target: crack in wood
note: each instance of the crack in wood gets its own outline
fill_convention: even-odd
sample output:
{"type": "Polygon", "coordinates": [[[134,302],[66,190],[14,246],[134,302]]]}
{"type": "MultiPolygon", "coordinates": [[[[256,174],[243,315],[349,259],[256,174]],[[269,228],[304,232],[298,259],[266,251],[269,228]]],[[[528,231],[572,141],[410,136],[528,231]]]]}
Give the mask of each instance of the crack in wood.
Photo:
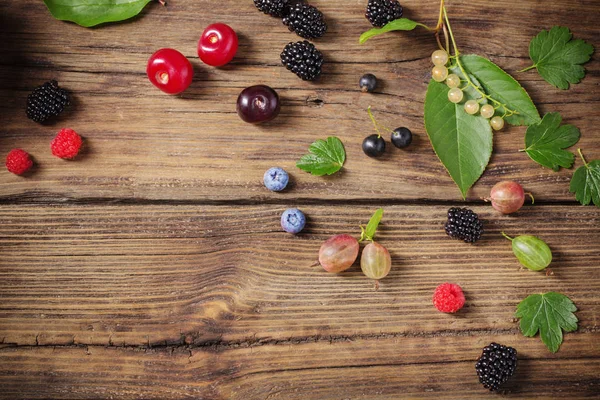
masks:
{"type": "MultiPolygon", "coordinates": [[[[168,343],[164,341],[151,344],[149,340],[146,345],[115,345],[112,341],[112,335],[109,336],[108,344],[76,343],[75,335],[70,344],[39,344],[39,333],[35,338],[35,345],[24,345],[1,342],[7,347],[12,349],[19,348],[27,349],[38,348],[51,348],[55,349],[72,348],[88,348],[98,347],[145,351],[152,350],[165,350],[172,353],[178,349],[190,351],[190,358],[192,350],[209,350],[217,352],[240,348],[249,348],[265,346],[282,346],[329,342],[331,344],[345,342],[405,338],[467,337],[471,337],[491,335],[516,335],[520,333],[519,327],[502,329],[490,329],[484,328],[465,331],[442,330],[436,331],[400,332],[369,334],[339,335],[317,335],[279,339],[266,337],[260,338],[255,334],[250,338],[235,341],[222,339],[202,341],[193,343],[186,343],[184,334],[178,341],[168,343]]],[[[579,327],[576,332],[570,334],[600,333],[600,326],[579,327]]]]}

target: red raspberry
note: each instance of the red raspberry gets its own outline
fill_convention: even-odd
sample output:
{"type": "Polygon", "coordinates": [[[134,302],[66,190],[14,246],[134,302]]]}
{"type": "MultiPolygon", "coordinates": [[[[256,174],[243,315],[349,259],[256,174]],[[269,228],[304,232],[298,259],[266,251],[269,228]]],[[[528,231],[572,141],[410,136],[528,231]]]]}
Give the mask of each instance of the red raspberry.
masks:
{"type": "Polygon", "coordinates": [[[14,174],[18,175],[22,175],[27,171],[33,166],[33,162],[27,152],[21,149],[13,149],[8,153],[6,160],[6,166],[9,171],[14,174]]]}
{"type": "Polygon", "coordinates": [[[433,303],[438,310],[445,313],[455,313],[463,307],[465,303],[465,298],[461,287],[455,284],[447,283],[443,283],[436,288],[433,297],[433,303]]]}
{"type": "Polygon", "coordinates": [[[65,128],[60,130],[56,137],[52,140],[51,145],[51,150],[53,155],[60,158],[67,159],[71,159],[75,157],[79,152],[82,145],[82,138],[72,129],[65,128]]]}

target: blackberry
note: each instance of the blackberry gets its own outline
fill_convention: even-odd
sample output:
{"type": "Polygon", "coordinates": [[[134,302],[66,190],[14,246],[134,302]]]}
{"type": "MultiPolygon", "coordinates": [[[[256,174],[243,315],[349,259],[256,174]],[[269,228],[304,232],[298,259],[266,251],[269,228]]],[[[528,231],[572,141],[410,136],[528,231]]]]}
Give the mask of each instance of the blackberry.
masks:
{"type": "Polygon", "coordinates": [[[465,208],[450,208],[448,211],[448,220],[445,225],[445,230],[448,235],[454,238],[458,238],[468,243],[473,243],[479,240],[484,231],[482,222],[478,218],[477,214],[470,210],[465,208]]]}
{"type": "Polygon", "coordinates": [[[266,14],[276,17],[283,17],[287,13],[290,0],[254,0],[254,3],[258,10],[266,14]]]}
{"type": "Polygon", "coordinates": [[[28,118],[38,123],[42,123],[51,117],[59,115],[69,103],[69,93],[64,89],[59,88],[56,80],[52,80],[36,88],[33,92],[29,94],[27,101],[27,107],[26,111],[28,118]]]}
{"type": "Polygon", "coordinates": [[[365,15],[372,25],[376,27],[382,27],[393,20],[401,18],[403,14],[403,9],[398,0],[369,0],[365,15]]]}
{"type": "Polygon", "coordinates": [[[301,41],[299,42],[287,44],[281,54],[281,60],[283,65],[289,70],[293,72],[299,77],[304,80],[315,80],[321,73],[321,68],[323,64],[323,57],[321,52],[311,43],[307,41],[301,41]]]}
{"type": "Polygon", "coordinates": [[[301,2],[290,5],[287,15],[283,17],[282,21],[287,26],[289,30],[306,39],[311,39],[318,38],[324,35],[327,29],[327,26],[323,18],[323,14],[315,7],[301,2]]]}
{"type": "Polygon", "coordinates": [[[485,387],[491,391],[495,391],[513,375],[516,369],[517,363],[517,352],[514,348],[494,343],[483,348],[482,354],[475,365],[479,380],[485,387]]]}

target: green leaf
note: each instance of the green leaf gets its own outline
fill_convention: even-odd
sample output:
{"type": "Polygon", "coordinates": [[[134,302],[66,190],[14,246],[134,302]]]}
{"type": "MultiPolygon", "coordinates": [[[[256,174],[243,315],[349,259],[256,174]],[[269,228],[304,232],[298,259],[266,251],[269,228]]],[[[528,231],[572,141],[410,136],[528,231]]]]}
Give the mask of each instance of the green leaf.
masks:
{"type": "Polygon", "coordinates": [[[600,160],[594,160],[587,164],[580,151],[579,150],[580,155],[583,160],[585,166],[578,168],[572,178],[570,185],[570,192],[576,193],[576,199],[583,205],[587,205],[593,202],[598,207],[600,207],[600,160]]]}
{"type": "Polygon", "coordinates": [[[543,117],[542,121],[537,124],[529,126],[526,131],[525,140],[526,149],[524,149],[532,160],[545,167],[558,171],[560,167],[567,168],[571,167],[575,159],[574,154],[563,149],[573,146],[579,140],[580,132],[574,125],[560,125],[562,118],[559,113],[548,113],[543,117]]]}
{"type": "Polygon", "coordinates": [[[548,348],[553,353],[557,352],[563,340],[563,335],[562,331],[571,332],[576,330],[578,319],[573,313],[578,310],[571,300],[566,296],[559,293],[551,292],[543,294],[538,294],[530,295],[518,305],[515,316],[521,318],[520,325],[521,332],[528,337],[534,337],[539,330],[542,341],[548,348]]]}
{"type": "Polygon", "coordinates": [[[416,22],[406,18],[401,18],[390,22],[381,28],[374,28],[367,31],[361,34],[359,41],[360,45],[364,43],[369,39],[376,36],[392,31],[410,31],[414,29],[419,26],[429,29],[426,25],[416,22]]]}
{"type": "Polygon", "coordinates": [[[464,110],[464,105],[451,103],[448,99],[449,88],[444,84],[431,80],[426,93],[424,116],[426,130],[434,150],[454,181],[458,186],[464,199],[468,190],[479,178],[488,164],[492,151],[493,134],[488,120],[480,116],[469,115],[464,110]]]}
{"type": "MultiPolygon", "coordinates": [[[[499,67],[487,59],[476,55],[465,55],[460,57],[461,63],[468,74],[476,78],[484,92],[510,109],[519,113],[505,117],[505,121],[513,125],[530,125],[539,122],[541,119],[538,111],[528,94],[515,79],[499,67]]],[[[505,112],[505,108],[501,105],[496,112],[501,115],[505,112]]]]}
{"type": "Polygon", "coordinates": [[[374,213],[366,227],[366,228],[362,229],[361,241],[368,240],[372,241],[376,233],[376,231],[384,214],[384,210],[381,208],[374,213]]]}
{"type": "Polygon", "coordinates": [[[140,13],[143,8],[152,0],[44,0],[45,4],[56,19],[67,21],[71,21],[85,27],[91,27],[102,23],[120,21],[128,19],[140,13]]]}
{"type": "Polygon", "coordinates": [[[572,40],[572,35],[569,29],[565,27],[555,26],[549,31],[543,30],[535,37],[531,40],[529,48],[529,53],[534,65],[524,70],[536,68],[538,72],[547,82],[560,89],[566,90],[570,87],[569,83],[575,84],[580,82],[585,75],[585,68],[581,65],[589,61],[594,50],[593,46],[580,39],[572,40]]]}
{"type": "Polygon", "coordinates": [[[318,140],[311,144],[309,148],[310,153],[302,157],[296,164],[297,167],[316,176],[331,175],[340,170],[344,164],[346,155],[344,147],[340,139],[336,137],[328,137],[327,140],[318,140]]]}

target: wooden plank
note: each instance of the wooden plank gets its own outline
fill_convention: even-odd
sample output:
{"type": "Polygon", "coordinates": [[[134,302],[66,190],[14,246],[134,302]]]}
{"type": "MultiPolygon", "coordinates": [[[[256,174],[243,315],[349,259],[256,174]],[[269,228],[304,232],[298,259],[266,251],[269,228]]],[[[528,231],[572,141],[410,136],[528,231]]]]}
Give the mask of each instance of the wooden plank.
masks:
{"type": "MultiPolygon", "coordinates": [[[[278,55],[286,43],[297,38],[276,20],[258,13],[250,1],[223,0],[218,7],[207,7],[208,1],[172,1],[167,9],[152,4],[135,22],[88,30],[54,20],[41,2],[3,1],[0,5],[0,52],[0,113],[3,123],[0,152],[21,146],[33,154],[39,167],[33,175],[24,179],[0,170],[0,200],[34,201],[80,199],[148,199],[201,201],[239,200],[255,202],[304,199],[458,200],[459,193],[430,147],[422,123],[423,100],[435,41],[428,33],[412,32],[375,39],[363,46],[356,44],[359,34],[370,27],[362,15],[365,2],[314,0],[330,21],[330,33],[316,43],[329,61],[319,83],[304,83],[279,65],[278,55]],[[161,47],[175,47],[191,58],[198,72],[196,81],[184,96],[169,97],[151,87],[144,73],[149,54],[161,47]],[[72,110],[52,126],[41,126],[26,120],[23,113],[28,92],[46,79],[56,78],[76,95],[72,110]],[[230,22],[240,34],[240,53],[232,65],[217,70],[203,65],[195,54],[196,41],[203,27],[216,20],[230,22]],[[283,100],[283,113],[274,123],[255,127],[242,123],[235,113],[235,100],[243,87],[261,82],[277,88],[283,100]],[[343,173],[329,178],[316,178],[301,172],[294,165],[313,140],[329,135],[339,135],[347,147],[348,161],[343,173]],[[415,143],[408,152],[392,149],[383,160],[369,160],[359,148],[363,138],[373,130],[364,110],[371,104],[381,122],[393,127],[406,125],[416,133],[415,143]],[[57,130],[67,125],[85,136],[88,149],[78,162],[64,162],[51,156],[47,145],[57,130]],[[262,173],[273,165],[281,165],[293,173],[293,189],[283,194],[270,194],[261,186],[262,173]],[[383,80],[382,93],[374,95],[360,94],[356,80],[365,72],[373,72],[383,80]]],[[[596,17],[600,3],[581,0],[568,2],[493,2],[481,0],[448,4],[461,50],[486,55],[512,73],[528,65],[528,42],[540,30],[558,24],[571,27],[576,35],[599,48],[596,17]]],[[[524,128],[512,128],[495,136],[495,154],[480,184],[468,195],[471,200],[486,196],[494,183],[505,178],[518,180],[541,201],[575,201],[567,187],[572,171],[553,172],[540,167],[518,150],[523,148],[524,128]]],[[[599,111],[600,62],[596,59],[586,65],[588,76],[569,91],[557,91],[533,72],[517,75],[543,113],[555,111],[582,130],[580,145],[592,160],[600,156],[599,111]]],[[[403,1],[408,17],[435,24],[437,1],[403,1]]]]}
{"type": "Polygon", "coordinates": [[[118,398],[175,399],[317,399],[334,398],[357,399],[437,398],[494,399],[498,395],[489,393],[479,384],[473,365],[484,346],[493,341],[516,347],[519,355],[517,373],[501,391],[512,398],[562,398],[575,399],[597,397],[600,382],[597,372],[600,365],[600,347],[589,345],[599,340],[599,333],[572,333],[566,337],[566,344],[558,354],[551,354],[537,341],[510,334],[494,334],[455,336],[387,337],[339,341],[319,340],[315,342],[283,342],[240,346],[226,346],[147,348],[125,348],[94,346],[82,347],[21,347],[0,349],[0,398],[15,399],[59,398],[64,399],[118,398]]]}
{"type": "Polygon", "coordinates": [[[319,268],[311,268],[323,240],[336,233],[356,234],[359,224],[365,224],[374,208],[365,206],[303,206],[309,220],[306,232],[298,236],[284,234],[279,227],[280,206],[20,206],[0,206],[0,340],[17,345],[136,345],[201,344],[209,342],[250,342],[299,338],[398,335],[423,335],[448,332],[518,333],[513,314],[519,301],[531,293],[553,291],[565,293],[576,303],[582,331],[596,330],[599,314],[597,289],[600,283],[600,210],[590,207],[535,206],[526,208],[516,217],[499,216],[490,206],[473,208],[485,222],[486,235],[475,247],[446,237],[443,228],[447,206],[387,206],[378,240],[391,251],[394,267],[377,292],[357,265],[342,275],[327,274],[319,268]],[[508,241],[499,234],[502,230],[512,235],[535,234],[547,241],[554,253],[553,276],[520,269],[508,241]],[[468,300],[465,309],[455,316],[438,313],[431,304],[431,294],[438,284],[449,281],[461,284],[468,300]]]}

